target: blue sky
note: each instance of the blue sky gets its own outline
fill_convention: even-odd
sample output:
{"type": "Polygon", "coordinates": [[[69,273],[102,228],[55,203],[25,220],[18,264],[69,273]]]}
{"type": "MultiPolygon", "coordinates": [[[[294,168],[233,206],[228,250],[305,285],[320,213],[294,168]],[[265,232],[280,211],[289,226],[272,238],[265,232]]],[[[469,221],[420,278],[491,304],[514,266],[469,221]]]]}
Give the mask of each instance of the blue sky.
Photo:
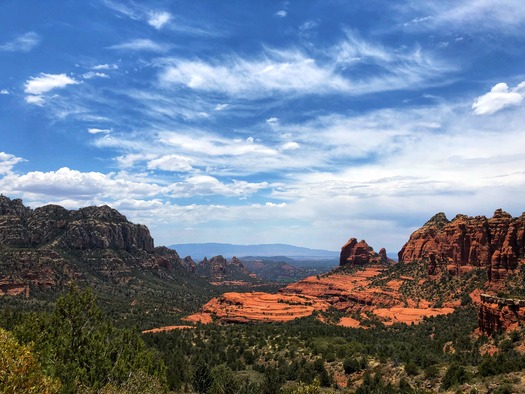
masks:
{"type": "Polygon", "coordinates": [[[280,243],[337,250],[351,237],[367,240],[373,246],[397,253],[412,231],[441,210],[451,218],[458,213],[489,216],[499,207],[518,217],[525,209],[525,34],[525,4],[522,0],[356,1],[133,1],[99,0],[76,1],[4,0],[0,4],[0,191],[7,196],[21,198],[32,207],[54,202],[70,208],[107,204],[123,212],[130,220],[147,224],[158,244],[195,242],[280,243]]]}

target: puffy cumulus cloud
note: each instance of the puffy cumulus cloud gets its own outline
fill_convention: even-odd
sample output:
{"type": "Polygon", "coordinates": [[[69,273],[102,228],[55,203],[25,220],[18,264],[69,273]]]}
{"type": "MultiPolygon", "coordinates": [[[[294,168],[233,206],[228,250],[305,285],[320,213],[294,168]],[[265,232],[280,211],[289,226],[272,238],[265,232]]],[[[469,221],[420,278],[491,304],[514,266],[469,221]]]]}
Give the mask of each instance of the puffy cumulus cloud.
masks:
{"type": "Polygon", "coordinates": [[[475,99],[474,103],[472,105],[473,112],[477,115],[491,115],[507,107],[517,106],[522,103],[525,93],[525,81],[519,84],[514,88],[509,88],[506,83],[499,83],[494,86],[489,93],[487,93],[475,99]]]}
{"type": "Polygon", "coordinates": [[[322,93],[332,91],[348,91],[351,87],[349,82],[337,75],[331,67],[318,64],[314,59],[296,51],[268,51],[261,59],[255,60],[243,59],[235,56],[221,63],[209,63],[197,60],[171,59],[170,65],[166,66],[160,75],[160,82],[167,87],[182,85],[194,90],[203,91],[215,91],[233,96],[250,97],[258,97],[267,95],[272,92],[322,93]]]}
{"type": "Polygon", "coordinates": [[[287,16],[287,11],[285,10],[280,10],[276,12],[275,15],[279,17],[283,18],[287,16]]]}
{"type": "Polygon", "coordinates": [[[8,95],[11,93],[6,89],[1,89],[0,91],[0,95],[8,95]]]}
{"type": "Polygon", "coordinates": [[[0,175],[3,175],[11,173],[13,167],[17,164],[25,160],[23,159],[15,156],[4,152],[0,152],[0,175]]]}
{"type": "Polygon", "coordinates": [[[268,188],[269,184],[266,182],[254,183],[236,180],[228,184],[223,183],[216,178],[208,175],[197,175],[188,178],[181,182],[175,183],[169,186],[169,188],[173,197],[181,198],[194,196],[213,195],[217,195],[229,197],[241,197],[253,194],[262,189],[268,188]]]}
{"type": "Polygon", "coordinates": [[[29,96],[25,96],[28,103],[40,105],[46,100],[44,94],[52,90],[66,87],[70,85],[78,84],[79,82],[63,73],[64,74],[51,74],[41,73],[39,76],[33,77],[26,81],[24,91],[29,96]]]}
{"type": "Polygon", "coordinates": [[[162,28],[165,24],[169,22],[172,17],[170,13],[165,11],[151,11],[148,15],[148,23],[156,29],[158,30],[162,28]]]}
{"type": "Polygon", "coordinates": [[[28,32],[24,34],[17,37],[11,41],[5,43],[0,45],[0,51],[11,52],[30,52],[34,48],[40,43],[40,36],[34,32],[28,32]]]}
{"type": "Polygon", "coordinates": [[[295,150],[300,148],[300,145],[296,142],[292,141],[284,143],[281,147],[281,150],[295,150]]]}
{"type": "Polygon", "coordinates": [[[189,158],[179,155],[172,154],[159,157],[149,161],[147,164],[147,168],[151,170],[156,169],[173,172],[187,172],[192,170],[192,166],[191,164],[193,160],[189,158]]]}
{"type": "Polygon", "coordinates": [[[10,174],[0,180],[0,187],[7,192],[16,195],[28,195],[33,199],[38,197],[59,198],[73,198],[77,200],[92,200],[96,198],[107,198],[112,199],[116,196],[123,198],[133,196],[154,196],[162,192],[162,188],[153,183],[139,182],[127,179],[117,174],[104,174],[97,172],[82,172],[64,167],[56,171],[46,172],[34,171],[22,175],[10,174]]]}
{"type": "Polygon", "coordinates": [[[152,40],[148,39],[137,39],[126,42],[110,46],[109,49],[120,50],[127,51],[125,50],[136,51],[145,51],[156,52],[161,53],[166,52],[170,49],[170,45],[156,42],[152,40]]]}

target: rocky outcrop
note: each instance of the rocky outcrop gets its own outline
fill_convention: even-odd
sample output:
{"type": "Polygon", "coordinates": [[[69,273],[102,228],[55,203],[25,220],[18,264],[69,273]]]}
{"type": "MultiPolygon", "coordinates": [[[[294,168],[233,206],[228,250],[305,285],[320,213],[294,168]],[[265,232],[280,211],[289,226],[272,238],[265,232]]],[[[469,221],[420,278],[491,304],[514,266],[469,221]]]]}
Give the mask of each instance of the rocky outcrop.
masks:
{"type": "Polygon", "coordinates": [[[382,284],[380,279],[387,267],[383,266],[367,266],[350,273],[341,270],[320,276],[311,276],[283,288],[276,294],[259,292],[239,293],[230,292],[214,298],[202,307],[201,312],[188,317],[188,321],[207,323],[214,321],[225,323],[271,322],[282,322],[311,315],[315,312],[322,312],[328,309],[335,309],[346,316],[337,324],[356,327],[373,315],[387,325],[396,323],[417,324],[427,317],[451,313],[455,309],[448,307],[434,308],[429,301],[411,299],[401,295],[398,290],[402,281],[388,281],[382,284]]]}
{"type": "Polygon", "coordinates": [[[421,228],[414,232],[398,254],[400,262],[408,262],[422,260],[426,260],[428,273],[433,274],[444,268],[451,274],[461,274],[477,267],[486,269],[489,281],[496,281],[507,276],[508,271],[516,269],[519,261],[525,257],[525,213],[515,219],[509,214],[498,208],[491,219],[484,216],[471,217],[464,215],[458,215],[450,222],[442,212],[432,218],[421,228]]]}
{"type": "Polygon", "coordinates": [[[358,242],[356,238],[350,238],[348,242],[342,247],[340,257],[340,266],[363,266],[373,264],[385,264],[393,262],[387,258],[386,250],[383,247],[378,254],[367,244],[365,240],[358,242]]]}
{"type": "Polygon", "coordinates": [[[56,205],[48,205],[34,209],[24,206],[21,200],[0,196],[0,294],[27,294],[31,287],[46,288],[62,287],[72,281],[85,281],[102,280],[111,283],[125,283],[134,278],[137,272],[148,271],[166,279],[172,276],[174,269],[186,270],[176,251],[163,247],[154,249],[154,242],[146,226],[129,222],[124,215],[107,206],[82,208],[78,210],[69,210],[56,205]]]}
{"type": "Polygon", "coordinates": [[[131,251],[142,250],[152,253],[154,248],[154,242],[146,226],[129,222],[123,215],[108,206],[83,208],[75,211],[70,211],[56,205],[47,205],[33,210],[23,205],[21,200],[12,200],[0,195],[0,244],[11,247],[26,248],[32,248],[52,244],[62,248],[85,249],[111,249],[131,251]]]}
{"type": "Polygon", "coordinates": [[[504,298],[483,294],[481,296],[481,303],[478,314],[478,325],[481,332],[485,334],[490,335],[503,331],[511,331],[523,327],[525,320],[525,299],[504,298]]]}
{"type": "Polygon", "coordinates": [[[229,261],[221,255],[212,257],[209,261],[206,257],[196,265],[196,270],[197,274],[211,282],[215,283],[235,281],[253,281],[253,275],[247,270],[239,259],[234,256],[230,261],[229,261]]]}

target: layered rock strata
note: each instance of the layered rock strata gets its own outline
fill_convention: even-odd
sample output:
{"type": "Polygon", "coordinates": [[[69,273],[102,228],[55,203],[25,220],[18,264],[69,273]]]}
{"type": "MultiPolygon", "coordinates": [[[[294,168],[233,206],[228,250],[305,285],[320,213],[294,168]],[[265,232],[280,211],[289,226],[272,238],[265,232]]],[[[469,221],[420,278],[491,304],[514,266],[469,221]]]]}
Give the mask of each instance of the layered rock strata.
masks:
{"type": "Polygon", "coordinates": [[[481,303],[478,315],[478,325],[481,332],[485,334],[490,335],[503,331],[511,331],[522,327],[525,323],[525,300],[521,299],[507,298],[497,297],[485,294],[481,294],[481,303]]]}
{"type": "Polygon", "coordinates": [[[508,271],[517,269],[519,263],[525,256],[525,213],[515,219],[509,214],[498,208],[491,219],[484,216],[471,217],[464,215],[458,215],[450,222],[443,213],[437,214],[422,227],[414,232],[398,254],[400,263],[413,261],[426,260],[428,273],[431,275],[445,268],[451,274],[462,274],[478,267],[486,270],[489,281],[496,281],[507,276],[508,271]]]}
{"type": "Polygon", "coordinates": [[[34,209],[24,206],[21,200],[0,196],[0,295],[23,294],[27,296],[31,287],[48,288],[66,285],[72,281],[80,281],[95,277],[113,283],[126,283],[136,277],[136,271],[152,271],[159,277],[169,277],[173,268],[178,265],[184,267],[176,251],[165,248],[154,248],[154,242],[146,226],[129,222],[124,215],[107,206],[82,208],[78,210],[69,210],[56,205],[48,205],[34,209]]]}

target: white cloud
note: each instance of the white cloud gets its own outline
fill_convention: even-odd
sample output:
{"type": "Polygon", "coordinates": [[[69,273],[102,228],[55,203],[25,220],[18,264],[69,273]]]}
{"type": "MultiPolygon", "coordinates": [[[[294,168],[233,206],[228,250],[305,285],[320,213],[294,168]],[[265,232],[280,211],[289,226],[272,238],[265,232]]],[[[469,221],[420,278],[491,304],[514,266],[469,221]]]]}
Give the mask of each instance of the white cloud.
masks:
{"type": "Polygon", "coordinates": [[[65,74],[51,74],[41,73],[39,76],[30,78],[25,84],[24,92],[28,94],[25,99],[28,103],[42,105],[44,101],[44,94],[54,89],[63,88],[69,85],[78,84],[79,82],[65,74]]]}
{"type": "Polygon", "coordinates": [[[109,78],[109,75],[105,73],[97,72],[90,71],[90,72],[85,73],[81,76],[85,79],[100,78],[109,78]]]}
{"type": "Polygon", "coordinates": [[[4,89],[0,90],[0,95],[9,95],[10,93],[7,89],[4,89]]]}
{"type": "Polygon", "coordinates": [[[223,103],[219,103],[221,104],[217,104],[215,108],[215,111],[222,111],[226,109],[230,105],[223,103]]]}
{"type": "Polygon", "coordinates": [[[94,70],[114,70],[118,69],[118,66],[115,64],[102,64],[91,67],[94,70]]]}
{"type": "Polygon", "coordinates": [[[107,174],[96,172],[82,172],[63,167],[56,171],[44,172],[36,171],[27,173],[23,175],[8,175],[0,180],[0,188],[13,195],[18,195],[22,193],[26,193],[33,198],[65,198],[81,200],[92,200],[98,198],[107,198],[114,199],[116,195],[121,198],[154,196],[162,192],[162,188],[153,183],[139,182],[126,179],[123,175],[111,173],[107,174]]]}
{"type": "Polygon", "coordinates": [[[253,183],[235,180],[228,184],[220,182],[217,178],[207,175],[197,175],[186,179],[182,182],[175,183],[169,186],[172,196],[179,198],[203,195],[218,195],[230,197],[240,197],[249,195],[257,192],[262,189],[268,188],[269,186],[268,182],[253,183]]]}
{"type": "Polygon", "coordinates": [[[459,2],[452,0],[433,0],[435,1],[415,2],[411,2],[409,7],[405,7],[411,10],[427,16],[413,20],[413,25],[420,25],[425,27],[442,29],[445,26],[451,26],[456,30],[485,33],[490,30],[495,30],[499,34],[503,33],[508,34],[522,34],[522,31],[525,26],[525,3],[520,0],[506,0],[502,3],[491,0],[466,0],[459,2]]]}
{"type": "Polygon", "coordinates": [[[158,12],[154,11],[149,13],[148,19],[148,23],[156,29],[158,30],[162,28],[171,18],[171,14],[168,12],[162,11],[158,12]]]}
{"type": "Polygon", "coordinates": [[[519,84],[514,88],[510,89],[506,83],[499,83],[494,86],[489,93],[487,93],[475,99],[474,103],[472,105],[475,115],[491,115],[507,107],[517,106],[522,103],[525,93],[525,81],[519,84]]]}
{"type": "Polygon", "coordinates": [[[351,84],[336,74],[328,67],[317,64],[315,60],[295,51],[291,52],[282,52],[274,51],[264,58],[259,60],[247,60],[235,57],[221,64],[213,64],[200,61],[181,60],[173,59],[174,64],[165,68],[160,77],[161,82],[166,86],[183,85],[194,90],[207,91],[215,91],[236,96],[258,97],[267,95],[272,92],[323,93],[329,91],[346,91],[351,88],[351,84]]]}
{"type": "Polygon", "coordinates": [[[25,160],[19,157],[14,156],[14,155],[3,152],[0,152],[0,175],[3,175],[11,173],[12,168],[17,164],[21,162],[26,161],[25,160]]]}
{"type": "Polygon", "coordinates": [[[29,94],[36,95],[41,95],[51,90],[58,88],[62,88],[72,84],[78,84],[78,82],[65,74],[50,74],[42,73],[37,77],[32,77],[25,83],[25,87],[24,91],[29,94]]]}
{"type": "Polygon", "coordinates": [[[280,10],[275,13],[276,16],[281,17],[283,18],[287,16],[287,11],[285,10],[280,10]]]}
{"type": "Polygon", "coordinates": [[[281,150],[295,150],[300,148],[300,145],[296,142],[291,141],[285,143],[281,146],[281,150]]]}
{"type": "Polygon", "coordinates": [[[41,106],[44,104],[44,99],[42,96],[38,96],[30,95],[25,97],[26,102],[30,104],[33,104],[41,106]]]}
{"type": "Polygon", "coordinates": [[[259,155],[278,155],[276,150],[250,140],[230,139],[205,133],[191,135],[169,132],[165,132],[160,134],[161,141],[171,146],[178,147],[187,152],[205,154],[208,156],[239,156],[256,154],[259,155]]]}
{"type": "Polygon", "coordinates": [[[115,45],[109,47],[109,49],[121,50],[142,51],[160,52],[161,53],[168,51],[170,47],[169,45],[155,42],[149,39],[137,39],[127,42],[115,45]]]}
{"type": "Polygon", "coordinates": [[[149,161],[147,165],[147,169],[157,169],[165,171],[178,172],[185,172],[193,170],[191,164],[193,160],[189,158],[178,155],[172,154],[159,157],[149,161]]]}
{"type": "Polygon", "coordinates": [[[272,125],[274,125],[278,123],[279,121],[279,119],[275,117],[271,117],[271,118],[266,119],[266,123],[272,125]]]}
{"type": "Polygon", "coordinates": [[[29,52],[40,43],[40,39],[39,35],[33,32],[29,32],[24,34],[17,37],[13,40],[0,45],[0,51],[13,52],[29,52]]]}
{"type": "Polygon", "coordinates": [[[184,86],[198,92],[217,92],[242,98],[260,98],[277,93],[300,94],[316,94],[341,93],[357,95],[381,91],[390,91],[400,89],[412,89],[416,86],[436,83],[445,74],[453,71],[454,67],[442,60],[437,60],[423,51],[420,47],[395,49],[361,39],[355,32],[347,31],[346,38],[337,44],[318,55],[319,61],[298,50],[276,50],[268,48],[256,58],[249,59],[235,56],[210,62],[172,58],[163,59],[163,70],[159,76],[161,84],[166,87],[184,86]],[[357,73],[352,72],[355,63],[374,67],[375,72],[363,78],[357,73]]]}
{"type": "Polygon", "coordinates": [[[112,132],[112,130],[110,129],[106,129],[92,128],[88,128],[88,133],[93,134],[107,134],[112,132]]]}

